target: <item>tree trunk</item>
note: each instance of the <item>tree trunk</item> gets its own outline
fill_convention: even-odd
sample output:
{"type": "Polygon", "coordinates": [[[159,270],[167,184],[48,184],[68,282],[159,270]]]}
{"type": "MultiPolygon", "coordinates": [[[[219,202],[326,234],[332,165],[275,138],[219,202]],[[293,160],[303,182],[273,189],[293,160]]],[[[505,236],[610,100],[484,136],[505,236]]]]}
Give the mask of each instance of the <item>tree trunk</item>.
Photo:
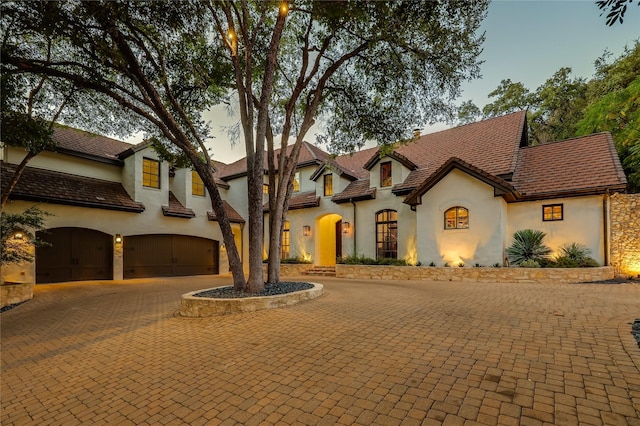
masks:
{"type": "Polygon", "coordinates": [[[19,179],[27,165],[30,160],[38,154],[31,151],[28,152],[19,165],[15,171],[9,183],[2,193],[0,204],[0,213],[3,209],[8,200],[11,193],[15,187],[19,179]]]}

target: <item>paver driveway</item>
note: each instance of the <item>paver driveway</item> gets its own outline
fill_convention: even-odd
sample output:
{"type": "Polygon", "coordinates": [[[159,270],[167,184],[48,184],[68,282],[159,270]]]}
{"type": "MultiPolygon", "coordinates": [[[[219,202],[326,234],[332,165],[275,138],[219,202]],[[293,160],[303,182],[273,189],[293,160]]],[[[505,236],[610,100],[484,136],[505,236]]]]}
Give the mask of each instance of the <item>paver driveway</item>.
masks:
{"type": "Polygon", "coordinates": [[[640,285],[582,285],[490,284],[435,282],[367,282],[320,278],[328,294],[318,299],[291,307],[208,319],[176,318],[180,293],[229,283],[229,277],[190,277],[182,278],[37,286],[34,300],[2,314],[2,425],[53,424],[452,424],[640,424],[640,352],[631,334],[629,322],[640,316],[640,285]]]}

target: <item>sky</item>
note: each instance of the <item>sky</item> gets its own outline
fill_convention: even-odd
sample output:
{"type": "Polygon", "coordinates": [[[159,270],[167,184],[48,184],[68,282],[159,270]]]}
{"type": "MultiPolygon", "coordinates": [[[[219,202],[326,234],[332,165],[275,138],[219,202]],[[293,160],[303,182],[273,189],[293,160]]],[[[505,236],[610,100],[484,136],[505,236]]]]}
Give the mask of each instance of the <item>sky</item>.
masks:
{"type": "MultiPolygon", "coordinates": [[[[623,24],[618,23],[611,27],[607,26],[594,0],[549,0],[545,1],[507,0],[498,0],[491,3],[481,29],[485,34],[484,50],[480,57],[482,78],[465,83],[458,104],[470,99],[481,108],[492,100],[487,95],[496,88],[503,79],[522,82],[532,92],[562,67],[571,67],[575,77],[591,78],[594,72],[594,62],[607,49],[617,58],[624,50],[625,46],[631,47],[640,36],[640,8],[637,1],[629,5],[623,24]]],[[[227,128],[237,122],[238,118],[230,117],[223,107],[219,107],[207,113],[206,117],[211,120],[214,137],[211,143],[214,160],[230,163],[245,156],[243,142],[232,146],[227,134],[227,128]]],[[[452,126],[443,123],[421,129],[423,134],[445,129],[452,126]]],[[[312,127],[305,140],[314,143],[315,139],[312,127]]]]}

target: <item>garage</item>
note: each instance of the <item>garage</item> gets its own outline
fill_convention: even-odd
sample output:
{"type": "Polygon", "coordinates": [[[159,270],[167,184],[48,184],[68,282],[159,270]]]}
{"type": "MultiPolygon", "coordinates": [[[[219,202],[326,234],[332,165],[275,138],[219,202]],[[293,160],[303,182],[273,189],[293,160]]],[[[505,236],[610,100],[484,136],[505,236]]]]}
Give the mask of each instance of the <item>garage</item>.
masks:
{"type": "Polygon", "coordinates": [[[204,275],[219,274],[218,261],[218,241],[197,237],[178,235],[157,234],[159,235],[146,235],[128,236],[124,238],[123,245],[124,278],[166,277],[171,276],[204,275]]]}
{"type": "Polygon", "coordinates": [[[46,231],[37,233],[37,238],[49,244],[45,246],[36,248],[36,284],[86,280],[109,280],[113,278],[113,240],[111,235],[90,229],[69,227],[51,229],[46,231]]]}

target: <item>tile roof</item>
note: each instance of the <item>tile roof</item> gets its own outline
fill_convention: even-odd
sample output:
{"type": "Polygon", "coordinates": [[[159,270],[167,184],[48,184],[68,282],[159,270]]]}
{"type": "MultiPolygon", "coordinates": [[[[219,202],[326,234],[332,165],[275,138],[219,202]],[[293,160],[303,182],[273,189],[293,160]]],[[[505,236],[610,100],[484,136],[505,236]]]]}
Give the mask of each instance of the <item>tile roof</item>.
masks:
{"type": "Polygon", "coordinates": [[[409,194],[404,201],[406,204],[415,205],[421,203],[421,196],[427,192],[454,169],[458,169],[494,187],[494,195],[502,195],[507,199],[511,201],[515,200],[519,195],[513,185],[501,178],[492,175],[456,157],[452,157],[440,167],[436,170],[418,187],[409,194]]]}
{"type": "Polygon", "coordinates": [[[67,154],[118,164],[122,164],[118,154],[119,154],[135,146],[118,140],[65,126],[58,125],[54,127],[52,138],[57,144],[56,151],[67,154]]]}
{"type": "MultiPolygon", "coordinates": [[[[24,200],[48,202],[56,204],[70,205],[111,210],[116,210],[132,212],[142,212],[145,208],[143,204],[133,201],[124,188],[120,183],[34,168],[28,166],[24,171],[11,194],[11,198],[24,200]]],[[[1,179],[3,186],[8,184],[17,166],[3,163],[1,179]]]]}
{"type": "MultiPolygon", "coordinates": [[[[227,201],[223,200],[223,207],[226,212],[230,222],[233,223],[245,223],[245,221],[242,217],[227,201]]],[[[217,217],[215,212],[209,211],[207,215],[209,221],[217,221],[217,217]]]]}
{"type": "MultiPolygon", "coordinates": [[[[318,207],[320,203],[320,197],[316,195],[315,191],[309,191],[302,193],[293,193],[290,198],[288,210],[302,209],[307,208],[318,207]]],[[[268,202],[263,205],[263,212],[269,212],[269,206],[268,202]]]]}
{"type": "MultiPolygon", "coordinates": [[[[302,142],[298,163],[299,166],[310,164],[323,164],[329,157],[329,155],[320,149],[306,142],[302,142]]],[[[227,180],[246,175],[247,170],[246,157],[245,157],[235,162],[227,165],[226,165],[220,175],[220,179],[227,180]]],[[[263,165],[265,172],[268,170],[267,155],[265,151],[263,165]]],[[[289,145],[287,148],[287,155],[289,155],[294,145],[289,145]]],[[[279,149],[274,152],[277,161],[277,157],[281,151],[279,149]]]]}
{"type": "Polygon", "coordinates": [[[607,189],[622,190],[626,187],[626,179],[611,137],[610,133],[600,133],[536,146],[520,148],[517,166],[513,176],[513,184],[524,197],[537,197],[568,193],[603,192],[607,189]]]}
{"type": "Polygon", "coordinates": [[[335,195],[330,199],[337,204],[353,201],[358,201],[372,199],[376,198],[376,188],[370,188],[370,179],[358,179],[360,180],[353,181],[340,193],[335,195]]]}
{"type": "Polygon", "coordinates": [[[164,216],[186,218],[192,218],[196,216],[192,209],[184,207],[171,191],[169,191],[169,197],[168,202],[169,202],[168,206],[162,206],[162,211],[164,216]]]}
{"type": "Polygon", "coordinates": [[[369,179],[369,171],[364,168],[364,166],[371,157],[378,152],[378,147],[366,149],[357,152],[336,157],[335,162],[342,168],[360,179],[369,179]]]}

